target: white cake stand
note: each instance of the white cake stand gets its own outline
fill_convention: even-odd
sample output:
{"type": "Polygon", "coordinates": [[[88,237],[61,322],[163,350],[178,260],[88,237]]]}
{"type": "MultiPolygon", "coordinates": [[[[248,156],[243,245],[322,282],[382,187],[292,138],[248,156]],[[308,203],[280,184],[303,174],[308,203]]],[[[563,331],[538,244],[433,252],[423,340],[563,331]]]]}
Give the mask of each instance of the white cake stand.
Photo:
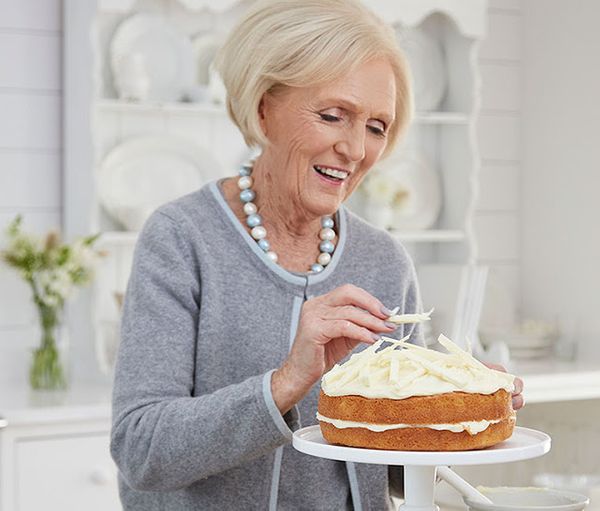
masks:
{"type": "Polygon", "coordinates": [[[319,426],[315,425],[300,429],[293,434],[293,446],[299,451],[309,455],[335,460],[352,462],[404,466],[404,504],[399,507],[400,511],[440,511],[434,503],[434,491],[437,466],[458,465],[478,465],[510,462],[534,458],[544,455],[550,450],[551,440],[545,433],[522,427],[516,427],[511,437],[505,441],[487,449],[471,451],[429,452],[379,450],[331,445],[323,438],[319,426]]]}

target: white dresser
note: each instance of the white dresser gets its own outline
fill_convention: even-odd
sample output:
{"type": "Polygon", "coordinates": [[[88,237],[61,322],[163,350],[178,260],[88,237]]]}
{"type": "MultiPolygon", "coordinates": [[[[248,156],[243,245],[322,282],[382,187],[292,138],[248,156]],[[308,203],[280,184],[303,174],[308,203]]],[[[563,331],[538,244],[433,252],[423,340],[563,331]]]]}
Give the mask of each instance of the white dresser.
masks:
{"type": "Polygon", "coordinates": [[[110,410],[110,389],[93,387],[77,386],[60,396],[33,394],[27,389],[14,388],[0,392],[0,511],[37,511],[41,509],[52,511],[105,511],[120,510],[117,483],[117,469],[109,454],[110,410]]]}

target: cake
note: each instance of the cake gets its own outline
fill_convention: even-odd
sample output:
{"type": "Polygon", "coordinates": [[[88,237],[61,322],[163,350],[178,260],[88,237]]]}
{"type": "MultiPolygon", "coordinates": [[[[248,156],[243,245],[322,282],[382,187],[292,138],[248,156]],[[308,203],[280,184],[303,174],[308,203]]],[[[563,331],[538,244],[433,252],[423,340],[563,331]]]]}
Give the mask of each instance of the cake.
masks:
{"type": "Polygon", "coordinates": [[[351,356],[347,362],[335,366],[323,376],[317,416],[323,436],[329,443],[376,449],[417,451],[448,451],[480,449],[491,446],[510,437],[515,424],[515,414],[512,408],[512,395],[514,376],[488,368],[442,334],[438,340],[448,354],[407,343],[407,339],[397,340],[384,337],[368,348],[351,356]]]}

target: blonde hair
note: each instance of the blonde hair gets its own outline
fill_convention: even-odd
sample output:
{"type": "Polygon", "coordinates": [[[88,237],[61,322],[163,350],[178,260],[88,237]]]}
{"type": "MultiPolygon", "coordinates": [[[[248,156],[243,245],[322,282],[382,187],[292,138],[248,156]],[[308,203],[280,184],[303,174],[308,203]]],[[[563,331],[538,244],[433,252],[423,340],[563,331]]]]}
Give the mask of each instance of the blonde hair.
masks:
{"type": "Polygon", "coordinates": [[[357,0],[260,0],[253,4],[234,28],[217,54],[215,65],[222,78],[227,91],[227,107],[230,117],[240,130],[248,146],[265,146],[269,144],[259,122],[259,104],[264,94],[285,86],[292,87],[312,86],[329,82],[352,71],[358,65],[376,58],[383,58],[389,62],[394,72],[396,87],[395,120],[389,128],[386,148],[383,157],[390,154],[409,123],[412,113],[412,100],[409,70],[404,57],[398,46],[393,29],[357,0]]]}

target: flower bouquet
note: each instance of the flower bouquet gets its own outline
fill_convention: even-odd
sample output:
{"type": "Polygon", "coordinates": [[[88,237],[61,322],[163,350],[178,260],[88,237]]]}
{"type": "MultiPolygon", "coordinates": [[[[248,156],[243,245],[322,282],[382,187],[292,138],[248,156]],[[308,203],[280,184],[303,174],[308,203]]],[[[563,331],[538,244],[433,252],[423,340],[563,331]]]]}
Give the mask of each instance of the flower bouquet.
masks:
{"type": "Polygon", "coordinates": [[[39,347],[34,350],[29,375],[30,386],[34,389],[56,390],[64,389],[67,385],[64,365],[57,348],[57,333],[61,324],[65,301],[73,292],[75,288],[91,281],[96,260],[104,253],[91,248],[100,234],[77,239],[72,245],[63,244],[58,232],[51,232],[42,240],[21,231],[22,216],[18,215],[7,227],[8,245],[6,249],[0,252],[0,259],[17,270],[31,288],[33,300],[38,312],[41,329],[41,342],[39,347]]]}

